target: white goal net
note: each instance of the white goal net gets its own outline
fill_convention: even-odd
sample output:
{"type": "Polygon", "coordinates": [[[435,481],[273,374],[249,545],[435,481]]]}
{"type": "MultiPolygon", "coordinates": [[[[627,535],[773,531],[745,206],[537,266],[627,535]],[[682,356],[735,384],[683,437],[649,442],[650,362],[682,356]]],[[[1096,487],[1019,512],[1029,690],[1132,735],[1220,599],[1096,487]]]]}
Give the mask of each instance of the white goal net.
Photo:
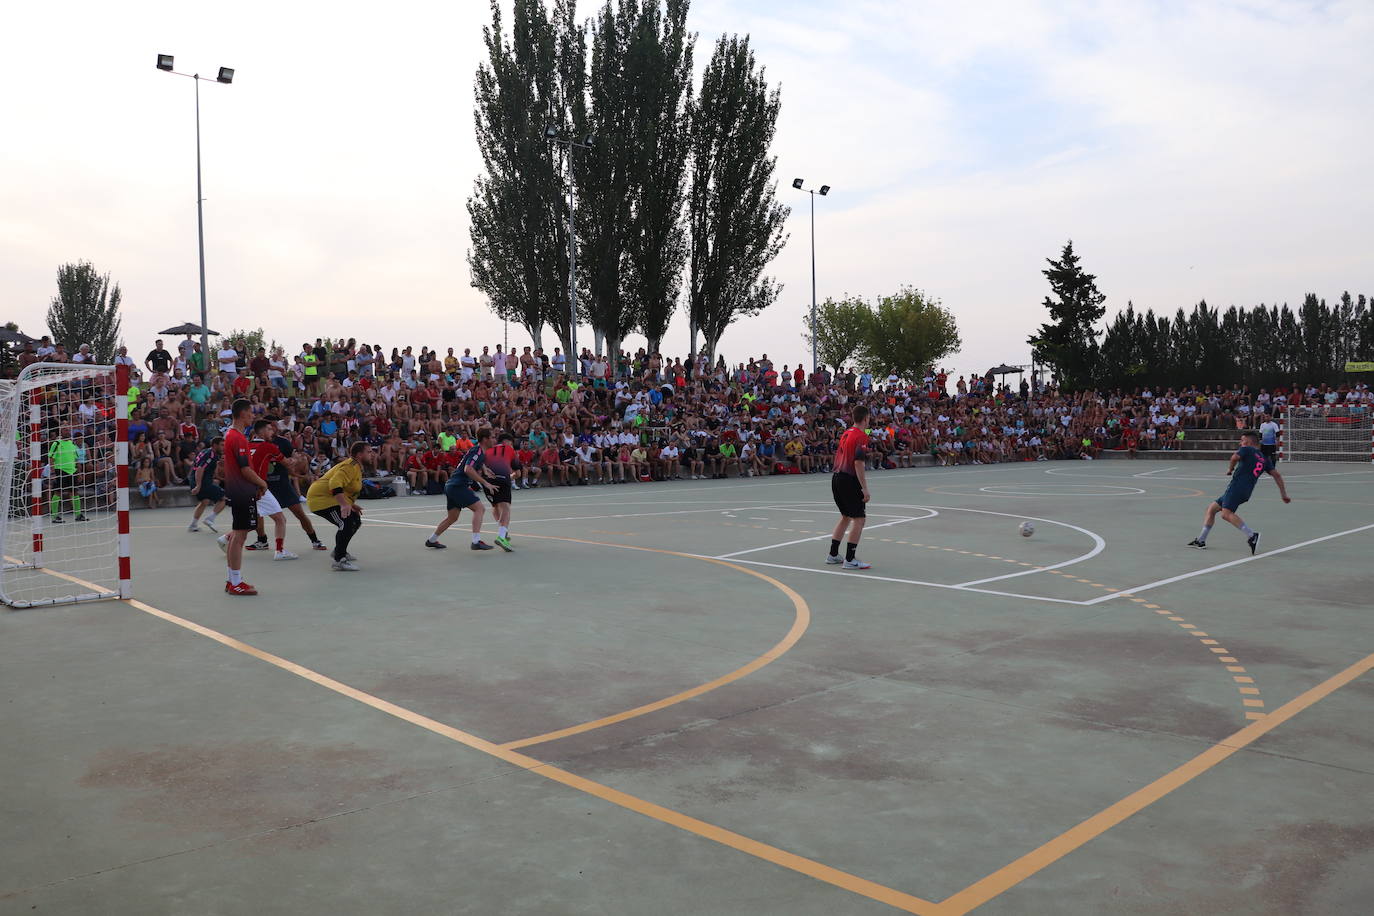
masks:
{"type": "Polygon", "coordinates": [[[1287,408],[1282,432],[1281,457],[1286,460],[1309,460],[1343,462],[1374,462],[1374,428],[1368,408],[1339,406],[1319,407],[1295,407],[1287,408]]]}
{"type": "Polygon", "coordinates": [[[25,367],[16,380],[0,382],[0,496],[0,542],[3,546],[3,565],[0,569],[0,601],[16,608],[131,596],[129,569],[127,433],[127,368],[110,366],[40,363],[25,367]]]}

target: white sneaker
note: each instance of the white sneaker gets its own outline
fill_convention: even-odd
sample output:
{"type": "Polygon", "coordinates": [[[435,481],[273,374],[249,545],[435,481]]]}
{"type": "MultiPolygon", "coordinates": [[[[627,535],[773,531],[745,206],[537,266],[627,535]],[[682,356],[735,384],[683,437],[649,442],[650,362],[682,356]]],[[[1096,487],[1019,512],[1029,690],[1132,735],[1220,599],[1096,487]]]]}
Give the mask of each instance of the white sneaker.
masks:
{"type": "Polygon", "coordinates": [[[228,535],[221,535],[215,540],[221,550],[227,553],[228,535]]]}
{"type": "Polygon", "coordinates": [[[298,559],[298,555],[292,552],[285,550],[275,552],[274,556],[274,560],[278,561],[293,560],[298,559]]]}
{"type": "Polygon", "coordinates": [[[827,565],[839,565],[844,562],[839,556],[827,554],[825,561],[827,565]]]}
{"type": "Polygon", "coordinates": [[[194,533],[199,531],[199,525],[195,522],[191,522],[187,527],[187,531],[194,533]]]}
{"type": "Polygon", "coordinates": [[[205,525],[210,531],[215,532],[219,532],[215,524],[213,519],[207,518],[203,520],[205,525]]]}
{"type": "Polygon", "coordinates": [[[357,562],[358,558],[347,551],[345,555],[345,560],[348,562],[353,563],[357,562]]]}
{"type": "Polygon", "coordinates": [[[843,568],[848,569],[857,569],[864,570],[872,568],[870,564],[860,561],[856,559],[844,561],[843,568]]]}
{"type": "Polygon", "coordinates": [[[332,563],[332,569],[339,571],[357,571],[360,569],[347,559],[343,560],[339,560],[332,563]]]}

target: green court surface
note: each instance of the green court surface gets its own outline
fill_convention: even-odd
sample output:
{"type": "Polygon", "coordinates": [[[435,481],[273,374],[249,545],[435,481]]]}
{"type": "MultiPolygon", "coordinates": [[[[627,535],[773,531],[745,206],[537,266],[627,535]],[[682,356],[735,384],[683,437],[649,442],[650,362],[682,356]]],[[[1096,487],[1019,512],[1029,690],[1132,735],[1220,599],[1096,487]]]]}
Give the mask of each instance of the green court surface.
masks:
{"type": "Polygon", "coordinates": [[[876,472],[858,572],[823,563],[835,514],[825,476],[542,489],[514,494],[513,553],[469,551],[466,515],[437,552],[421,544],[442,513],[441,497],[370,501],[353,548],[362,571],[335,573],[290,521],[294,563],[248,553],[244,576],[262,591],[252,600],[223,594],[223,559],[210,533],[186,533],[187,509],[135,514],[135,600],[0,613],[0,853],[0,914],[887,914],[1368,914],[1374,894],[1374,573],[1374,473],[1368,465],[1283,464],[1295,502],[1285,506],[1266,480],[1241,514],[1264,535],[1257,556],[1222,522],[1205,552],[1188,549],[1208,500],[1224,489],[1224,463],[1104,461],[876,472]]]}

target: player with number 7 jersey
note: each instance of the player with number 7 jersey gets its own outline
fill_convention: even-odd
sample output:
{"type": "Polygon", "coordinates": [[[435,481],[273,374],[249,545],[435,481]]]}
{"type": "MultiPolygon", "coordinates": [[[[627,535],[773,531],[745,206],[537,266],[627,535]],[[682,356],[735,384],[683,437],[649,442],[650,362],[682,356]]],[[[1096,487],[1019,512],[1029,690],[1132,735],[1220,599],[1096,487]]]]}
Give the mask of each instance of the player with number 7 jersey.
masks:
{"type": "Polygon", "coordinates": [[[1207,549],[1206,541],[1218,513],[1245,535],[1252,555],[1256,553],[1261,532],[1250,529],[1237,513],[1240,506],[1249,500],[1259,480],[1266,472],[1274,479],[1284,503],[1291,502],[1282,476],[1275,467],[1273,460],[1259,450],[1259,435],[1248,431],[1242,434],[1240,446],[1231,457],[1227,473],[1231,480],[1223,495],[1208,505],[1201,534],[1187,545],[1196,549],[1207,549]]]}

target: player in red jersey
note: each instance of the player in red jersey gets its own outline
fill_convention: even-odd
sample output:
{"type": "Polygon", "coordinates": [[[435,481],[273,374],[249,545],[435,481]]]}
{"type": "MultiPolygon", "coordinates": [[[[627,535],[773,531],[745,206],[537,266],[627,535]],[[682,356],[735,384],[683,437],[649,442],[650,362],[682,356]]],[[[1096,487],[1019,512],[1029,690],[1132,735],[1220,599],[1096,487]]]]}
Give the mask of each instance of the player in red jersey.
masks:
{"type": "Polygon", "coordinates": [[[866,504],[871,497],[866,480],[866,464],[868,457],[868,436],[863,427],[869,415],[868,407],[856,406],[852,412],[853,425],[842,434],[835,457],[832,479],[832,493],[841,517],[834,530],[826,563],[832,565],[842,565],[846,569],[868,569],[872,566],[856,559],[856,553],[861,534],[866,522],[866,504]],[[839,547],[848,530],[849,537],[844,561],[839,558],[839,547]]]}
{"type": "Polygon", "coordinates": [[[234,401],[231,408],[231,427],[226,431],[223,450],[224,488],[230,503],[232,514],[232,532],[217,539],[227,555],[228,574],[225,589],[230,595],[245,596],[258,595],[257,589],[242,580],[241,571],[243,547],[249,533],[255,530],[257,514],[256,507],[257,499],[266,489],[266,481],[250,466],[251,450],[245,431],[252,421],[252,405],[249,400],[241,398],[234,401]]]}
{"type": "Polygon", "coordinates": [[[263,517],[272,519],[274,526],[275,548],[274,560],[281,561],[298,559],[297,555],[285,549],[286,517],[282,505],[270,486],[273,465],[285,461],[285,456],[274,440],[277,434],[277,426],[272,420],[260,419],[253,424],[253,433],[250,443],[250,467],[270,485],[257,501],[258,523],[261,527],[263,517]]]}

